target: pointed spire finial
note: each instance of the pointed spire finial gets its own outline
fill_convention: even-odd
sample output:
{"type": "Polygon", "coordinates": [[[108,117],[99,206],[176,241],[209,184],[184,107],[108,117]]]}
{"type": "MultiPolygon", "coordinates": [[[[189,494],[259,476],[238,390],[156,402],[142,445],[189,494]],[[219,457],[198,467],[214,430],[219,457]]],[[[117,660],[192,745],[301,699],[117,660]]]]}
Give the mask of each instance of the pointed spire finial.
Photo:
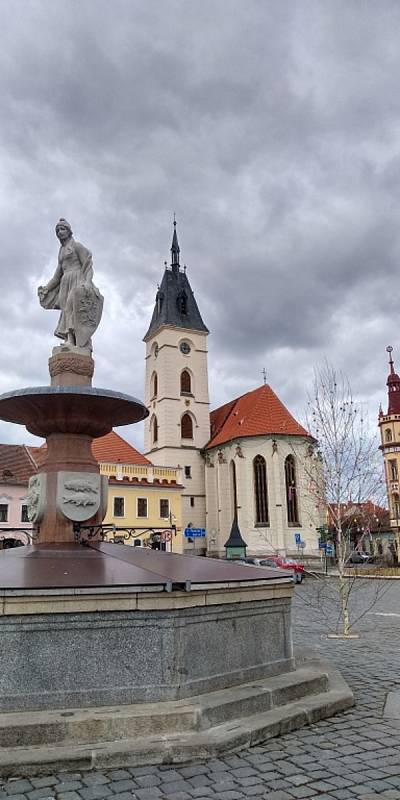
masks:
{"type": "Polygon", "coordinates": [[[393,348],[390,344],[386,347],[386,351],[389,355],[389,360],[390,370],[391,374],[394,374],[394,362],[392,356],[393,348]]]}
{"type": "Polygon", "coordinates": [[[263,380],[265,386],[267,382],[267,375],[265,366],[262,370],[263,380]]]}
{"type": "Polygon", "coordinates": [[[179,271],[179,257],[180,251],[177,234],[176,227],[176,216],[174,211],[174,218],[173,223],[174,227],[172,243],[171,250],[171,254],[172,258],[171,261],[171,265],[174,271],[179,271]]]}

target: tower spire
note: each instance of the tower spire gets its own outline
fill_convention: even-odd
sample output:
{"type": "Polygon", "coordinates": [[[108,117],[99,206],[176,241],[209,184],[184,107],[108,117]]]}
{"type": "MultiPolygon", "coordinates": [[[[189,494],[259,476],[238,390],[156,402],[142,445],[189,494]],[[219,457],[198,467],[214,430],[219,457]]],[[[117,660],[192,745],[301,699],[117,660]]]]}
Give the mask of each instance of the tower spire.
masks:
{"type": "Polygon", "coordinates": [[[171,266],[174,272],[178,272],[180,267],[179,260],[180,249],[179,247],[177,234],[176,227],[176,222],[175,211],[174,214],[174,218],[173,222],[174,228],[172,241],[171,252],[171,266]]]}
{"type": "Polygon", "coordinates": [[[393,347],[389,345],[386,350],[389,355],[389,361],[390,373],[387,380],[388,394],[388,415],[395,414],[400,414],[400,377],[395,371],[393,358],[392,357],[393,347]]]}
{"type": "Polygon", "coordinates": [[[390,374],[392,375],[395,374],[394,369],[394,362],[392,356],[393,348],[390,344],[386,347],[386,351],[389,355],[390,374]]]}

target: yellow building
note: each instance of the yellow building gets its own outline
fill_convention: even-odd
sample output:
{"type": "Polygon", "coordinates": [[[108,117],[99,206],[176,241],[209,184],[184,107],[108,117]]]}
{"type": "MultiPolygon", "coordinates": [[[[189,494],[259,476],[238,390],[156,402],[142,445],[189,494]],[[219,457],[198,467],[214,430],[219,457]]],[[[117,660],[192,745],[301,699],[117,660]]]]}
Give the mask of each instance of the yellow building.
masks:
{"type": "Polygon", "coordinates": [[[92,444],[92,451],[99,463],[101,473],[109,478],[108,506],[103,525],[112,525],[118,528],[135,530],[117,530],[110,532],[109,538],[133,545],[135,539],[147,545],[165,542],[165,550],[183,553],[182,514],[182,500],[181,469],[174,467],[163,467],[155,466],[132,446],[113,431],[105,436],[94,440],[92,444]]]}
{"type": "Polygon", "coordinates": [[[400,538],[399,534],[400,518],[400,491],[399,487],[400,463],[400,377],[395,371],[392,356],[393,347],[388,346],[390,372],[387,380],[388,392],[388,410],[386,415],[381,408],[379,415],[379,424],[381,439],[381,448],[384,459],[386,483],[391,527],[395,534],[398,558],[400,557],[400,538]]]}

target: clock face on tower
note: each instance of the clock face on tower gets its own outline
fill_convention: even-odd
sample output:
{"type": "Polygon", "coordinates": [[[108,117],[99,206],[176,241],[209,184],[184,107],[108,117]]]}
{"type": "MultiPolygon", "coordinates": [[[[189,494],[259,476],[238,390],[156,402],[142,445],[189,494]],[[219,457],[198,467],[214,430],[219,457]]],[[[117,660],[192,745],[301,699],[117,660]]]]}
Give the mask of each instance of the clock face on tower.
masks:
{"type": "Polygon", "coordinates": [[[186,342],[181,342],[180,347],[181,354],[188,355],[191,351],[190,345],[186,342]]]}

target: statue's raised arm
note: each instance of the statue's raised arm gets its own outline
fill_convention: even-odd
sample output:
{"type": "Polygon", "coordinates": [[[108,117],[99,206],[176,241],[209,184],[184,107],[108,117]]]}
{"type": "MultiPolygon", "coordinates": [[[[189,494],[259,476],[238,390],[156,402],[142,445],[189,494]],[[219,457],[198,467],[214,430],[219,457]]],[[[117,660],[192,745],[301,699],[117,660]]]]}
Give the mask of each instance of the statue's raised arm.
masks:
{"type": "Polygon", "coordinates": [[[92,254],[85,246],[74,240],[71,227],[65,219],[61,218],[55,228],[56,235],[60,242],[60,247],[56,271],[46,286],[38,286],[38,294],[40,303],[44,309],[59,309],[61,312],[54,335],[64,340],[69,346],[87,349],[91,349],[91,337],[99,325],[103,306],[103,298],[98,289],[93,283],[93,271],[92,254]]]}

